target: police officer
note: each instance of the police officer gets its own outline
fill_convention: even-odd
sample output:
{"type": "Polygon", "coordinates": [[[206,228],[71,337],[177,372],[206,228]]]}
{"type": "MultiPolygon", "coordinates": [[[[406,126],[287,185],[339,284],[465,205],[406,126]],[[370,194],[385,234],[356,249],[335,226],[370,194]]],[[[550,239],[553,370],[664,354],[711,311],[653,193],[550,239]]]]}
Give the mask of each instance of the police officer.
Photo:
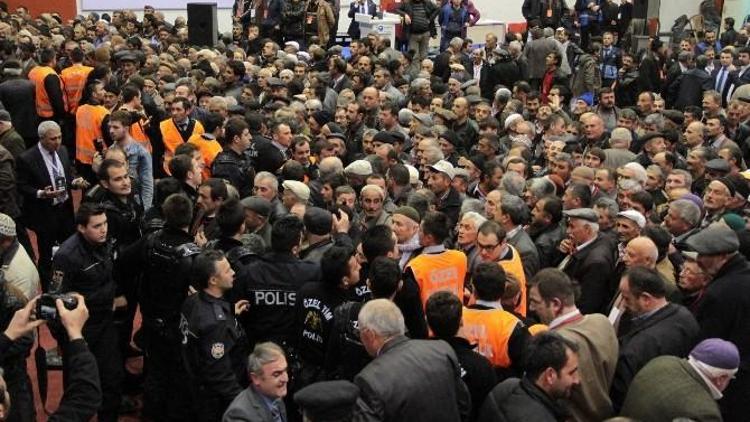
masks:
{"type": "Polygon", "coordinates": [[[196,256],[193,274],[200,291],[187,299],[183,305],[180,326],[183,338],[183,348],[185,369],[190,378],[190,386],[195,398],[196,409],[196,421],[219,421],[229,404],[248,384],[246,368],[246,361],[249,350],[246,337],[235,316],[248,309],[248,300],[238,301],[234,306],[224,299],[224,294],[232,288],[235,274],[222,251],[208,250],[196,256]]]}
{"type": "Polygon", "coordinates": [[[221,204],[216,214],[215,222],[218,227],[221,234],[219,238],[209,242],[206,247],[212,249],[220,250],[224,252],[233,269],[237,271],[264,252],[265,246],[262,238],[256,234],[245,235],[245,212],[244,208],[237,199],[229,199],[221,204]]]}
{"type": "MultiPolygon", "coordinates": [[[[117,333],[113,317],[113,307],[117,288],[113,276],[113,245],[108,240],[108,225],[105,210],[100,206],[84,202],[79,208],[75,218],[77,232],[66,240],[60,247],[53,259],[51,292],[55,293],[78,292],[84,297],[88,306],[90,317],[83,329],[83,336],[96,357],[103,397],[97,418],[101,421],[116,421],[121,398],[122,364],[119,348],[112,346],[117,344],[117,333]]],[[[59,343],[68,341],[60,330],[53,330],[59,343]]],[[[63,355],[65,366],[68,360],[63,355]]]]}
{"type": "MultiPolygon", "coordinates": [[[[112,241],[116,251],[122,250],[137,241],[142,234],[139,225],[143,212],[143,208],[134,198],[131,181],[126,164],[120,161],[112,159],[105,159],[100,166],[98,173],[99,185],[104,189],[98,205],[105,209],[108,226],[108,237],[112,241]]],[[[133,320],[137,307],[137,285],[132,280],[118,280],[119,291],[115,302],[116,310],[115,314],[116,324],[118,329],[121,352],[124,356],[128,352],[133,325],[133,320]]]]}
{"type": "Polygon", "coordinates": [[[188,294],[193,259],[201,251],[188,232],[193,212],[193,203],[183,194],[171,194],[161,206],[165,227],[149,235],[124,250],[118,262],[118,272],[124,280],[140,275],[140,286],[139,299],[143,318],[142,331],[145,376],[144,385],[144,415],[155,420],[179,419],[187,411],[178,398],[184,394],[179,376],[182,372],[179,356],[179,319],[181,306],[188,294]]]}
{"type": "Polygon", "coordinates": [[[299,218],[289,214],[275,222],[272,228],[272,250],[239,271],[232,296],[237,299],[245,299],[250,301],[249,311],[240,319],[252,345],[259,342],[272,341],[284,347],[291,363],[296,361],[293,353],[289,351],[296,336],[295,325],[295,309],[297,293],[302,285],[309,281],[320,281],[320,268],[318,264],[299,260],[298,255],[303,226],[299,218]]]}
{"type": "Polygon", "coordinates": [[[216,157],[212,165],[212,173],[213,177],[226,179],[239,190],[240,198],[242,198],[252,195],[253,182],[255,174],[252,164],[247,153],[252,141],[252,137],[247,124],[242,118],[232,118],[226,124],[224,130],[224,149],[216,157]]]}

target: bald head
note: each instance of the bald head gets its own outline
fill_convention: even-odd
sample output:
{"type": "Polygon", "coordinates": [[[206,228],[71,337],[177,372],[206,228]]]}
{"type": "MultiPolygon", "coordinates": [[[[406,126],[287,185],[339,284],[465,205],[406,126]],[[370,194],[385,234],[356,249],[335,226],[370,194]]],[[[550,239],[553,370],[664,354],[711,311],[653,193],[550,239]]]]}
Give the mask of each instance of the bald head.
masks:
{"type": "Polygon", "coordinates": [[[658,251],[657,247],[653,241],[646,237],[640,236],[631,240],[626,247],[624,257],[624,262],[627,268],[631,268],[637,266],[642,266],[648,268],[655,269],[656,264],[658,257],[658,251]]]}

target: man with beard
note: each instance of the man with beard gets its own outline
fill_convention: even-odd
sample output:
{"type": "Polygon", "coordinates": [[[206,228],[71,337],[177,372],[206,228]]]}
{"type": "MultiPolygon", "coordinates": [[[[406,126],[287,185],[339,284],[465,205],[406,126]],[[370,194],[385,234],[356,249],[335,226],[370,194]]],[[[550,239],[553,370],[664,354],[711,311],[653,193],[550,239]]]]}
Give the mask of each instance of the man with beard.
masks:
{"type": "Polygon", "coordinates": [[[622,54],[622,65],[618,72],[617,79],[614,86],[616,101],[617,105],[621,107],[627,107],[635,105],[637,96],[642,90],[639,76],[639,72],[636,65],[634,56],[629,53],[622,54]]]}
{"type": "Polygon", "coordinates": [[[598,116],[601,117],[604,122],[604,126],[607,131],[610,132],[618,126],[617,123],[618,117],[620,113],[620,109],[615,106],[615,94],[611,88],[607,87],[603,87],[599,92],[599,103],[595,111],[598,116]]]}
{"type": "Polygon", "coordinates": [[[563,228],[560,224],[562,217],[562,203],[560,199],[553,195],[540,198],[536,203],[531,212],[532,217],[530,225],[527,230],[537,249],[539,257],[540,268],[545,268],[551,266],[557,253],[556,249],[564,234],[563,228]]]}
{"type": "Polygon", "coordinates": [[[578,374],[578,345],[556,333],[543,333],[534,337],[527,347],[523,379],[511,378],[501,383],[492,390],[479,411],[479,421],[484,422],[495,421],[502,416],[510,420],[562,420],[569,417],[567,410],[558,400],[570,397],[572,389],[581,383],[578,374]]]}

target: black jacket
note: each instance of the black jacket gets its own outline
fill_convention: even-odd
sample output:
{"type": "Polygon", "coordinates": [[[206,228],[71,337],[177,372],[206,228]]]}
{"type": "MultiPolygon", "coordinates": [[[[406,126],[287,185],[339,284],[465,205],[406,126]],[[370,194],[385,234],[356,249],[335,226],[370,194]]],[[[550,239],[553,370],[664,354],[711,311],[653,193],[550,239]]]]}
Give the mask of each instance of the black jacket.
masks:
{"type": "Polygon", "coordinates": [[[448,217],[449,223],[449,227],[454,227],[457,223],[460,211],[461,205],[461,199],[459,193],[451,186],[449,192],[444,201],[438,198],[439,204],[437,207],[437,211],[444,213],[448,217]]]}
{"type": "Polygon", "coordinates": [[[252,144],[248,153],[253,159],[253,166],[257,172],[263,171],[267,171],[275,174],[282,166],[286,160],[286,157],[282,151],[274,145],[271,141],[264,138],[254,139],[252,144]]]}
{"type": "Polygon", "coordinates": [[[111,314],[116,291],[116,286],[113,276],[113,248],[110,242],[100,245],[93,245],[86,241],[80,233],[76,233],[63,242],[53,259],[51,292],[58,293],[76,292],[84,296],[91,315],[86,325],[94,323],[111,314]]]}
{"type": "Polygon", "coordinates": [[[33,83],[27,79],[19,78],[11,78],[0,84],[0,102],[5,110],[9,112],[11,116],[13,125],[21,136],[28,140],[37,138],[38,134],[37,130],[39,121],[36,111],[35,100],[35,88],[33,83]]]}
{"type": "Polygon", "coordinates": [[[307,282],[299,291],[296,303],[296,346],[300,357],[305,366],[309,365],[322,368],[325,362],[326,354],[334,320],[334,310],[346,300],[346,291],[337,286],[333,286],[326,282],[307,282]]]}
{"type": "Polygon", "coordinates": [[[89,350],[84,339],[79,339],[63,344],[63,350],[67,360],[65,389],[60,404],[55,412],[49,417],[47,421],[57,421],[90,420],[96,413],[101,404],[102,398],[101,385],[95,357],[89,350]]]}
{"type": "Polygon", "coordinates": [[[750,289],[748,285],[750,281],[750,263],[739,253],[733,257],[721,268],[708,285],[696,315],[700,328],[700,339],[713,338],[721,338],[735,344],[740,352],[740,369],[736,377],[724,393],[724,398],[719,402],[726,420],[744,420],[750,412],[750,403],[747,399],[748,386],[750,382],[750,330],[750,289]]]}
{"type": "Polygon", "coordinates": [[[605,237],[599,233],[595,241],[573,256],[564,270],[567,275],[580,284],[581,294],[577,301],[577,305],[580,311],[585,314],[591,313],[604,312],[614,293],[617,282],[613,281],[611,277],[615,269],[616,253],[616,248],[609,238],[605,237]]]}
{"type": "Polygon", "coordinates": [[[670,355],[685,358],[697,341],[699,328],[696,320],[692,313],[682,306],[669,303],[654,314],[641,321],[633,321],[628,333],[619,338],[620,347],[618,361],[614,376],[610,393],[615,411],[619,411],[622,405],[630,383],[640,369],[646,365],[653,358],[664,355],[670,355]]]}
{"type": "Polygon", "coordinates": [[[481,408],[477,422],[514,422],[519,421],[550,422],[567,421],[570,415],[562,403],[555,402],[545,392],[540,389],[529,379],[511,378],[497,385],[490,393],[481,408]]]}
{"type": "Polygon", "coordinates": [[[321,280],[319,264],[303,261],[292,255],[272,252],[253,262],[239,271],[236,276],[232,294],[234,300],[246,299],[250,301],[250,309],[240,316],[240,320],[250,340],[251,345],[264,341],[273,341],[279,344],[290,345],[295,337],[295,312],[298,292],[305,283],[321,280]]]}
{"type": "Polygon", "coordinates": [[[679,89],[673,106],[677,109],[683,109],[686,107],[691,105],[701,107],[703,95],[703,86],[706,82],[711,80],[710,76],[704,69],[693,68],[684,73],[680,78],[679,85],[679,89]]]}
{"type": "MultiPolygon", "coordinates": [[[[436,36],[437,34],[436,26],[434,21],[440,11],[439,7],[430,0],[423,0],[427,17],[430,36],[436,36]]],[[[398,8],[393,12],[402,16],[408,15],[413,19],[413,2],[402,2],[398,8]]],[[[412,31],[412,24],[407,25],[403,25],[404,33],[404,37],[408,38],[412,31]]]]}
{"type": "Polygon", "coordinates": [[[462,337],[454,337],[449,339],[445,340],[453,349],[456,354],[461,369],[462,379],[467,386],[471,397],[472,407],[472,412],[470,420],[476,420],[477,415],[481,406],[487,396],[497,383],[497,379],[494,372],[491,364],[486,358],[475,351],[476,345],[469,344],[469,341],[462,337]]]}
{"type": "Polygon", "coordinates": [[[241,199],[251,195],[255,173],[252,166],[252,162],[246,154],[240,154],[228,148],[218,154],[212,164],[212,177],[220,178],[224,179],[237,188],[241,199]]]}
{"type": "Polygon", "coordinates": [[[539,268],[545,268],[553,265],[554,258],[557,254],[557,247],[565,235],[563,228],[560,224],[554,224],[543,228],[538,228],[530,227],[528,234],[531,237],[538,252],[539,258],[539,268]]]}

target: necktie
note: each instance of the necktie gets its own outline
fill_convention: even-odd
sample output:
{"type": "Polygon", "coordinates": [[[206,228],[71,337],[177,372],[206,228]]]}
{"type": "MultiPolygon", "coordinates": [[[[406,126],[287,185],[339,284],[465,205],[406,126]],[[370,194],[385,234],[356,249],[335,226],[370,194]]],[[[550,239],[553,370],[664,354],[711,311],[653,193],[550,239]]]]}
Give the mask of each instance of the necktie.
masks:
{"type": "Polygon", "coordinates": [[[717,78],[716,89],[719,93],[723,93],[723,90],[726,79],[726,75],[727,71],[723,66],[719,71],[717,78]]]}
{"type": "Polygon", "coordinates": [[[274,422],[284,422],[283,417],[282,419],[280,408],[279,410],[278,404],[274,403],[274,404],[271,409],[272,416],[274,422]]]}
{"type": "MultiPolygon", "coordinates": [[[[66,185],[58,186],[57,179],[61,178],[64,179],[65,175],[58,157],[56,151],[50,151],[50,158],[53,172],[53,176],[55,180],[53,180],[54,185],[54,189],[57,190],[60,188],[65,189],[66,185]]],[[[63,203],[68,198],[67,191],[64,195],[57,197],[53,199],[53,204],[56,205],[63,203]]]]}

